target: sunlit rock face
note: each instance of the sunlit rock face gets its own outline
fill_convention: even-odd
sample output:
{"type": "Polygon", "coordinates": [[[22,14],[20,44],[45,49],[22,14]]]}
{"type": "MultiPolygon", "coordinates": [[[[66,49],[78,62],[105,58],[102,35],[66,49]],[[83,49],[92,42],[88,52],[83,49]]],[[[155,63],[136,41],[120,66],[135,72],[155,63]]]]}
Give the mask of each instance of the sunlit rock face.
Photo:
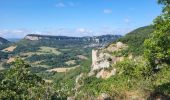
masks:
{"type": "Polygon", "coordinates": [[[45,40],[53,40],[57,41],[55,40],[59,41],[62,40],[64,42],[74,42],[81,43],[79,42],[86,44],[84,47],[86,48],[91,47],[104,47],[111,43],[111,42],[115,41],[121,37],[120,35],[109,35],[95,36],[81,37],[77,37],[61,36],[56,36],[44,35],[32,34],[28,34],[24,39],[32,41],[45,40]]]}
{"type": "Polygon", "coordinates": [[[41,39],[40,37],[36,36],[26,36],[25,39],[33,41],[41,39]]]}
{"type": "MultiPolygon", "coordinates": [[[[106,79],[116,74],[116,68],[113,67],[113,65],[115,65],[119,62],[124,61],[124,56],[117,56],[112,52],[116,52],[126,49],[128,46],[127,45],[122,43],[123,42],[117,42],[117,43],[109,45],[107,48],[96,49],[92,50],[92,61],[91,70],[89,74],[89,76],[95,75],[97,78],[101,78],[106,79]]],[[[129,56],[129,59],[133,58],[131,57],[133,56],[129,56]]]]}
{"type": "Polygon", "coordinates": [[[106,68],[110,67],[110,64],[108,60],[107,59],[108,57],[106,53],[100,52],[98,51],[100,50],[92,50],[92,70],[98,70],[96,69],[106,68]]]}
{"type": "Polygon", "coordinates": [[[123,61],[124,59],[124,57],[117,57],[113,55],[109,54],[109,52],[113,52],[122,50],[127,48],[127,46],[121,42],[117,42],[116,44],[113,44],[107,47],[106,50],[101,49],[93,50],[92,51],[92,70],[98,70],[96,69],[106,68],[110,67],[111,63],[114,64],[116,64],[116,62],[123,61]]]}
{"type": "Polygon", "coordinates": [[[123,42],[118,42],[115,44],[111,44],[111,45],[107,47],[107,51],[110,52],[121,51],[119,50],[126,49],[128,46],[127,45],[122,43],[123,42]]]}

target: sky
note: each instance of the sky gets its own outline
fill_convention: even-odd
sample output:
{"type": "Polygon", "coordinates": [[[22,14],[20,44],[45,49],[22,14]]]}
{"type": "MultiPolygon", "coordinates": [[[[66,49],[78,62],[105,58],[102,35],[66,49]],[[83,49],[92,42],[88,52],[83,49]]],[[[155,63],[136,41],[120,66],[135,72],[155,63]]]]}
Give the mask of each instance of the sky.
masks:
{"type": "Polygon", "coordinates": [[[107,34],[115,34],[124,35],[133,30],[140,27],[152,24],[153,19],[161,13],[161,6],[157,4],[157,0],[0,0],[0,37],[9,38],[21,38],[28,34],[40,34],[72,36],[93,36],[107,34]]]}

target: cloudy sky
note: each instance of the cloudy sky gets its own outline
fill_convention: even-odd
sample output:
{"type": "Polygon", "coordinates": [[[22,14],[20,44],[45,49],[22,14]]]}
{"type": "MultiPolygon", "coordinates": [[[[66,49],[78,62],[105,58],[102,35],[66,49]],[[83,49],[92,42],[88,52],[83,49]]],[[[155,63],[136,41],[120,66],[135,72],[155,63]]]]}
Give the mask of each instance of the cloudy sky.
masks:
{"type": "Polygon", "coordinates": [[[139,27],[144,26],[151,24],[154,18],[161,13],[161,6],[157,5],[157,0],[0,0],[0,36],[7,38],[19,38],[23,37],[27,34],[43,34],[56,35],[79,36],[91,36],[105,34],[119,34],[123,35],[132,30],[139,27]]]}

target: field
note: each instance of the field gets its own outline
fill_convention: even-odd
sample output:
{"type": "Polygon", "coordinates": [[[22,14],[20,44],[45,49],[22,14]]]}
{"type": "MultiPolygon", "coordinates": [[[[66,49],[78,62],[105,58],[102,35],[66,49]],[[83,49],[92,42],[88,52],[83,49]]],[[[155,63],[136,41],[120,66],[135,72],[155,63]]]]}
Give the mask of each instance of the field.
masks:
{"type": "Polygon", "coordinates": [[[43,46],[39,48],[41,49],[39,51],[38,49],[38,54],[53,54],[58,55],[62,53],[58,51],[57,48],[47,47],[43,46]]]}
{"type": "Polygon", "coordinates": [[[11,46],[9,47],[2,50],[2,51],[6,52],[10,52],[14,51],[14,49],[18,46],[11,46]]]}

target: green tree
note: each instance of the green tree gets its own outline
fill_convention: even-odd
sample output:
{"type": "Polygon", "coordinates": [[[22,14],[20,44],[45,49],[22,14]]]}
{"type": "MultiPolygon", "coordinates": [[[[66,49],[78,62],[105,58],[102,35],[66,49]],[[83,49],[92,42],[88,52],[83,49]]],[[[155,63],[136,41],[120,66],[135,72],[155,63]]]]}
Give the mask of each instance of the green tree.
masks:
{"type": "Polygon", "coordinates": [[[17,59],[15,62],[13,67],[8,70],[4,71],[0,73],[0,99],[3,100],[15,100],[36,99],[47,98],[48,100],[48,95],[44,93],[46,93],[46,89],[43,87],[45,87],[45,83],[42,78],[36,75],[37,74],[32,74],[29,70],[30,66],[20,59],[17,59]]]}
{"type": "Polygon", "coordinates": [[[170,15],[170,0],[158,0],[159,5],[160,4],[163,4],[164,5],[163,10],[163,12],[168,12],[170,15]]]}
{"type": "Polygon", "coordinates": [[[154,31],[149,39],[145,40],[145,46],[146,48],[144,53],[146,57],[150,63],[153,68],[153,70],[157,69],[162,63],[169,63],[170,59],[170,15],[169,11],[170,5],[170,1],[168,0],[158,0],[158,3],[165,5],[163,7],[163,13],[154,20],[154,25],[155,31],[154,31]]]}

